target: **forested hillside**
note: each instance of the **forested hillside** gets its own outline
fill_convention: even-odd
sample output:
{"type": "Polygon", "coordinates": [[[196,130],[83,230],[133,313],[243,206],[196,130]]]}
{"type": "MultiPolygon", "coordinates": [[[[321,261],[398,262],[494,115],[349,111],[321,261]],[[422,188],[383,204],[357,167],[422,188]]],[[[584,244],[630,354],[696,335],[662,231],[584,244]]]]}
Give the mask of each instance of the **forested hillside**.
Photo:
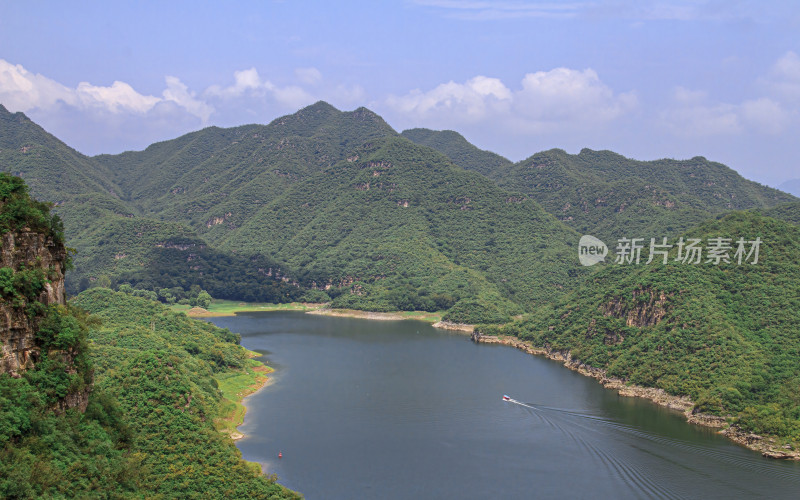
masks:
{"type": "Polygon", "coordinates": [[[21,113],[10,113],[0,104],[0,170],[18,175],[25,179],[34,197],[55,204],[54,210],[63,218],[68,247],[78,250],[73,257],[74,267],[67,280],[67,291],[74,294],[91,286],[106,286],[127,281],[151,288],[199,284],[220,298],[279,302],[297,298],[302,291],[280,280],[285,275],[274,261],[263,256],[243,256],[217,251],[188,226],[178,223],[174,219],[143,216],[141,210],[126,199],[126,190],[115,182],[116,174],[98,161],[78,153],[45,131],[21,113]]]}
{"type": "Polygon", "coordinates": [[[710,254],[704,253],[699,264],[674,260],[679,252],[676,240],[665,265],[660,254],[651,264],[610,264],[552,306],[542,308],[526,318],[500,328],[488,327],[484,331],[512,334],[540,346],[569,351],[575,359],[636,384],[663,389],[671,394],[688,396],[695,402],[697,411],[731,417],[745,431],[779,436],[792,441],[800,440],[800,265],[800,228],[775,219],[748,212],[734,212],[718,220],[709,221],[683,235],[687,243],[690,238],[700,239],[704,248],[713,245],[713,238],[731,238],[731,250],[723,252],[731,262],[706,262],[710,254]],[[745,239],[745,251],[740,265],[736,252],[739,238],[745,239]],[[750,242],[761,239],[757,261],[750,242]]]}
{"type": "Polygon", "coordinates": [[[476,171],[491,178],[493,172],[506,168],[511,165],[511,161],[493,152],[482,150],[473,145],[457,132],[449,130],[438,131],[422,128],[414,128],[402,132],[402,136],[417,144],[427,146],[443,153],[457,165],[463,168],[476,171]]]}
{"type": "MultiPolygon", "coordinates": [[[[267,124],[226,129],[209,128],[135,152],[87,158],[71,150],[72,169],[85,169],[107,184],[81,184],[81,192],[63,199],[58,208],[69,222],[70,244],[78,250],[70,291],[125,282],[144,287],[202,286],[216,297],[277,302],[296,300],[309,288],[324,288],[337,306],[382,310],[413,309],[452,310],[448,318],[463,321],[501,321],[559,295],[579,281],[581,273],[573,257],[578,236],[543,211],[534,201],[502,189],[484,177],[464,170],[430,148],[417,146],[397,134],[381,118],[365,108],[345,113],[321,102],[267,124]]],[[[23,175],[43,179],[39,194],[54,197],[60,192],[39,162],[33,162],[23,175]]],[[[31,152],[46,149],[53,139],[18,113],[15,119],[20,125],[36,129],[27,146],[31,152]]],[[[51,148],[69,149],[56,141],[51,148]]],[[[483,151],[481,157],[496,157],[483,151]]]]}
{"type": "Polygon", "coordinates": [[[569,288],[582,272],[575,261],[577,235],[546,213],[532,200],[504,191],[480,175],[464,171],[433,150],[420,147],[398,136],[373,141],[354,151],[351,157],[298,183],[255,215],[247,224],[230,232],[222,246],[245,254],[264,250],[300,272],[303,282],[344,288],[335,305],[382,310],[417,308],[431,310],[455,306],[449,317],[470,322],[484,318],[502,319],[553,298],[569,288]]]}
{"type": "Polygon", "coordinates": [[[637,161],[609,151],[593,151],[585,148],[575,156],[558,149],[541,152],[517,163],[498,162],[491,168],[476,164],[463,152],[468,151],[475,157],[477,148],[470,150],[462,137],[448,132],[418,131],[414,130],[405,135],[410,139],[441,151],[463,167],[478,171],[494,180],[502,187],[525,193],[533,198],[558,219],[582,234],[590,234],[607,241],[621,238],[674,236],[706,220],[726,211],[769,207],[798,199],[793,196],[745,179],[728,167],[701,157],[684,160],[637,161]]]}
{"type": "Polygon", "coordinates": [[[321,101],[266,125],[250,125],[228,129],[212,127],[134,152],[88,158],[72,150],[21,115],[0,111],[5,146],[0,153],[3,169],[18,172],[32,183],[35,195],[55,202],[65,221],[69,245],[77,249],[74,272],[67,284],[71,293],[93,286],[128,282],[145,289],[200,286],[219,298],[276,302],[298,300],[311,288],[317,300],[333,299],[334,306],[379,310],[417,309],[450,311],[446,318],[462,321],[502,321],[552,300],[578,285],[589,271],[576,264],[576,245],[581,232],[607,240],[672,236],[730,209],[767,209],[794,197],[746,180],[727,167],[702,159],[638,162],[610,152],[583,150],[578,156],[552,149],[517,163],[474,147],[456,132],[413,129],[398,134],[377,115],[364,108],[344,113],[321,101]]]}
{"type": "Polygon", "coordinates": [[[246,463],[227,434],[220,432],[216,424],[234,404],[223,397],[217,382],[233,375],[251,376],[254,362],[240,345],[238,335],[171,311],[158,303],[99,288],[83,293],[72,304],[65,303],[63,274],[70,264],[64,245],[65,235],[59,218],[51,214],[48,204],[31,199],[22,179],[0,172],[0,234],[2,241],[0,284],[0,345],[3,355],[0,361],[0,498],[292,498],[297,496],[261,473],[259,465],[246,463]]]}

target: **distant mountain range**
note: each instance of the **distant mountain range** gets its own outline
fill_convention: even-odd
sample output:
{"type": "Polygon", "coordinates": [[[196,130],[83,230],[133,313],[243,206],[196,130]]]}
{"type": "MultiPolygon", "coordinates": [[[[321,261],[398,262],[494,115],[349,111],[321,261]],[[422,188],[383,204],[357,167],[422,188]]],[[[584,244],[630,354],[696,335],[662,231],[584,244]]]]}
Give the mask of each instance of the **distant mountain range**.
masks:
{"type": "Polygon", "coordinates": [[[701,158],[639,162],[610,152],[585,150],[574,156],[559,150],[544,151],[516,163],[472,145],[456,132],[414,129],[398,134],[381,117],[364,108],[344,113],[322,101],[265,125],[249,125],[227,129],[212,127],[152,145],[143,151],[86,158],[22,115],[0,108],[0,167],[26,179],[34,196],[54,202],[65,222],[68,244],[78,250],[67,288],[73,293],[97,284],[129,283],[163,287],[199,284],[218,297],[267,301],[295,300],[311,289],[321,290],[339,306],[375,310],[420,309],[449,311],[449,319],[471,322],[501,321],[554,300],[579,285],[590,271],[577,265],[577,241],[583,232],[605,239],[673,236],[734,208],[770,210],[782,203],[798,202],[793,196],[746,180],[727,167],[701,158]]]}
{"type": "Polygon", "coordinates": [[[514,163],[470,145],[463,137],[452,131],[438,132],[422,129],[403,132],[411,140],[437,149],[465,168],[478,171],[497,182],[499,186],[524,193],[539,202],[543,207],[566,225],[583,234],[591,234],[604,239],[675,236],[707,219],[728,211],[767,207],[798,200],[794,196],[746,179],[724,165],[699,157],[681,161],[673,160],[637,161],[609,151],[583,150],[575,156],[558,149],[540,152],[522,161],[514,163]],[[487,169],[481,165],[493,165],[487,169]]]}
{"type": "Polygon", "coordinates": [[[456,132],[413,129],[399,134],[367,108],[343,113],[322,101],[269,124],[224,129],[212,127],[148,147],[143,151],[86,158],[20,114],[0,109],[0,169],[24,177],[36,198],[53,202],[64,220],[67,244],[77,250],[66,288],[72,293],[90,287],[129,283],[144,288],[200,285],[216,297],[250,301],[331,300],[333,306],[377,311],[422,309],[442,312],[450,321],[483,324],[482,331],[507,334],[568,354],[573,359],[627,381],[692,398],[696,410],[737,425],[737,432],[773,435],[767,450],[780,456],[787,446],[800,446],[800,342],[796,333],[800,330],[800,198],[747,180],[724,165],[698,157],[687,160],[636,161],[608,151],[583,150],[575,156],[554,148],[516,163],[470,144],[456,132]],[[733,261],[737,237],[762,243],[759,263],[678,262],[679,242],[693,239],[710,246],[717,237],[732,245],[724,253],[733,261]],[[668,260],[639,265],[613,264],[616,243],[625,238],[669,240],[668,260]],[[607,263],[585,268],[578,263],[578,242],[584,233],[609,243],[607,263]]]}

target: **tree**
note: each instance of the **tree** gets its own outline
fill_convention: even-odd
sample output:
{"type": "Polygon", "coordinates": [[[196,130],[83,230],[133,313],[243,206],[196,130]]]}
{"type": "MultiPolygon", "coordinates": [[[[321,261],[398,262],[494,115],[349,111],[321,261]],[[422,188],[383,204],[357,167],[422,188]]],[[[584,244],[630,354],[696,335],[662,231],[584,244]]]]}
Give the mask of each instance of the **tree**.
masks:
{"type": "Polygon", "coordinates": [[[212,297],[209,293],[203,290],[198,293],[196,302],[197,306],[207,309],[210,305],[212,297]]]}

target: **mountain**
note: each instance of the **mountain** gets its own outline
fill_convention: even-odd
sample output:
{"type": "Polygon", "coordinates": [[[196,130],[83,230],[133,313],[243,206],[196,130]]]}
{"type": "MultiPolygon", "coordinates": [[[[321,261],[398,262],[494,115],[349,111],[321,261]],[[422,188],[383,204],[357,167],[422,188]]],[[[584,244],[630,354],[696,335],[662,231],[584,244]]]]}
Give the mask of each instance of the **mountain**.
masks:
{"type": "Polygon", "coordinates": [[[424,128],[414,128],[402,132],[402,136],[417,144],[430,147],[444,154],[456,164],[463,168],[476,171],[490,178],[492,172],[509,167],[513,162],[493,152],[482,150],[473,145],[457,132],[449,130],[437,131],[424,128]]]}
{"type": "Polygon", "coordinates": [[[441,151],[462,167],[478,171],[494,180],[502,187],[524,193],[539,202],[551,214],[580,233],[593,235],[607,241],[621,238],[674,236],[725,211],[771,207],[784,202],[797,201],[796,197],[745,179],[728,167],[701,157],[680,161],[675,160],[637,161],[609,151],[593,151],[585,148],[576,156],[559,149],[540,152],[520,162],[493,163],[488,159],[481,165],[463,158],[461,151],[469,151],[463,139],[444,132],[415,132],[407,137],[441,151]]]}
{"type": "MultiPolygon", "coordinates": [[[[138,151],[93,158],[121,189],[121,199],[137,213],[164,226],[180,224],[216,249],[230,256],[273,261],[259,269],[277,268],[304,287],[326,289],[336,306],[381,310],[414,309],[438,310],[454,308],[449,318],[467,321],[503,320],[567,290],[585,272],[573,262],[577,235],[549,216],[537,204],[516,193],[501,189],[484,177],[464,170],[430,148],[417,146],[396,133],[379,116],[364,108],[342,113],[323,101],[264,125],[251,125],[229,129],[209,128],[138,151]]],[[[129,253],[104,252],[104,267],[113,270],[116,281],[153,282],[143,271],[118,260],[141,261],[129,253]]],[[[172,226],[169,246],[200,248],[200,241],[172,226]]],[[[130,239],[133,229],[124,230],[116,226],[91,233],[97,235],[115,234],[109,241],[130,239]]],[[[99,241],[78,240],[90,253],[99,241]]],[[[169,265],[158,266],[160,276],[170,275],[169,265]]],[[[481,151],[482,156],[506,161],[496,155],[481,151]]]]}
{"type": "Polygon", "coordinates": [[[263,256],[245,257],[217,251],[197,234],[193,229],[170,218],[146,217],[136,205],[127,199],[128,185],[117,184],[117,174],[95,158],[87,157],[67,146],[26,117],[23,113],[10,113],[0,104],[0,170],[23,177],[36,198],[52,202],[63,220],[68,246],[78,250],[73,259],[75,268],[66,281],[66,292],[74,294],[92,285],[128,281],[150,287],[188,286],[194,283],[203,286],[216,297],[275,302],[298,299],[302,291],[282,281],[284,274],[277,263],[263,256]]]}
{"type": "MultiPolygon", "coordinates": [[[[720,219],[706,222],[681,236],[686,239],[698,238],[707,251],[714,238],[731,238],[730,263],[707,263],[706,252],[698,265],[674,260],[678,252],[676,240],[665,265],[660,256],[651,264],[610,264],[550,307],[541,308],[527,318],[499,328],[486,328],[490,332],[510,334],[556,351],[568,352],[578,362],[603,370],[630,383],[659,388],[671,394],[689,397],[695,404],[694,411],[731,418],[742,431],[774,435],[787,440],[800,442],[800,402],[797,389],[800,382],[800,267],[800,227],[752,212],[733,212],[720,219]],[[750,243],[760,237],[759,254],[744,255],[740,265],[735,254],[739,237],[750,243]]],[[[745,242],[745,250],[748,254],[754,245],[745,242]]]]}
{"type": "Polygon", "coordinates": [[[767,216],[787,222],[796,225],[800,225],[800,201],[797,201],[778,205],[769,209],[759,210],[757,211],[767,216]]]}
{"type": "Polygon", "coordinates": [[[185,224],[212,243],[224,238],[229,229],[242,224],[292,184],[345,158],[350,151],[372,140],[396,134],[379,116],[363,108],[345,114],[322,101],[288,116],[278,118],[268,125],[250,125],[226,129],[212,127],[168,141],[152,145],[143,151],[99,156],[94,159],[111,173],[123,190],[125,199],[143,215],[185,224]]]}
{"type": "MultiPolygon", "coordinates": [[[[462,320],[479,318],[478,310],[510,301],[526,309],[560,294],[583,271],[578,269],[574,258],[578,237],[530,200],[501,189],[479,174],[460,169],[441,154],[395,135],[370,142],[354,150],[348,158],[290,186],[284,194],[262,208],[245,224],[229,232],[221,247],[247,254],[265,252],[294,269],[301,269],[304,283],[345,288],[351,293],[337,302],[352,307],[376,309],[419,308],[435,310],[432,297],[440,298],[440,305],[454,299],[462,320]]],[[[498,319],[519,309],[508,304],[498,319]]]]}
{"type": "Polygon", "coordinates": [[[129,282],[144,287],[204,286],[216,297],[279,302],[299,299],[307,288],[324,290],[336,306],[378,310],[414,309],[449,310],[449,319],[472,322],[501,321],[550,301],[577,285],[591,271],[580,267],[575,258],[580,231],[606,239],[671,236],[731,209],[767,208],[796,198],[745,180],[723,165],[703,160],[640,162],[606,151],[583,150],[578,156],[551,149],[517,164],[473,146],[457,133],[413,129],[398,135],[381,117],[364,108],[344,113],[322,101],[265,125],[250,125],[228,129],[212,127],[151,146],[142,151],[88,158],[73,151],[21,115],[5,113],[1,124],[8,129],[4,166],[32,180],[38,194],[56,200],[77,253],[75,275],[67,285],[72,292],[91,286],[129,282]],[[61,158],[54,167],[45,158],[61,158]],[[68,189],[59,189],[61,174],[68,189]]]}

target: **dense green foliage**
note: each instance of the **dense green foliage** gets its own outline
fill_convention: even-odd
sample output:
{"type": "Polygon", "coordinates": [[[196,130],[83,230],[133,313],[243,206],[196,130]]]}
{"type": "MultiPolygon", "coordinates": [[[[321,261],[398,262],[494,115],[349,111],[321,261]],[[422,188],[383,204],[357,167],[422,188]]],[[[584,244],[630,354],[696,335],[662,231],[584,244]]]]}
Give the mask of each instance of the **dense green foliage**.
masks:
{"type": "MultiPolygon", "coordinates": [[[[130,294],[96,288],[76,298],[77,305],[44,304],[38,300],[48,280],[57,278],[52,269],[44,268],[38,256],[0,270],[0,305],[6,318],[3,351],[13,342],[25,343],[28,349],[21,373],[0,373],[0,498],[289,498],[297,496],[276,484],[274,478],[262,475],[258,465],[245,463],[229,437],[217,430],[214,421],[232,406],[219,390],[214,376],[233,377],[254,363],[239,344],[239,335],[173,312],[157,302],[132,296],[136,291],[129,284],[121,287],[130,294]],[[5,336],[13,327],[33,337],[22,340],[5,336]],[[97,314],[90,317],[84,309],[97,314]]],[[[49,215],[49,206],[30,199],[22,179],[0,173],[0,214],[7,230],[29,229],[52,237],[58,228],[49,215]]],[[[167,303],[180,297],[207,305],[212,297],[196,285],[187,291],[177,288],[157,290],[167,303]]],[[[19,247],[20,255],[30,255],[31,248],[19,247]]]]}
{"type": "Polygon", "coordinates": [[[465,169],[476,171],[488,177],[495,171],[509,167],[513,162],[493,152],[482,150],[473,145],[457,132],[449,130],[438,131],[422,128],[414,128],[402,132],[402,136],[417,144],[430,147],[444,154],[455,164],[465,169]]]}
{"type": "Polygon", "coordinates": [[[688,238],[742,237],[749,241],[759,236],[762,242],[758,264],[691,264],[671,261],[667,264],[609,265],[551,307],[543,308],[525,319],[500,327],[484,327],[485,331],[508,333],[557,350],[569,350],[575,358],[637,384],[661,388],[672,394],[690,396],[700,411],[733,416],[744,430],[781,436],[800,441],[800,294],[800,229],[777,220],[746,212],[735,212],[719,220],[708,222],[684,235],[688,238]]]}
{"type": "MultiPolygon", "coordinates": [[[[21,113],[11,114],[0,104],[0,170],[25,178],[36,198],[54,202],[56,211],[64,220],[63,228],[59,217],[47,214],[48,204],[31,201],[19,177],[0,174],[0,231],[28,227],[36,231],[49,229],[56,240],[62,240],[64,232],[69,235],[68,245],[76,249],[74,271],[67,278],[67,291],[73,294],[92,286],[107,286],[124,282],[142,283],[151,288],[199,285],[210,291],[215,297],[276,302],[290,301],[304,292],[282,281],[276,274],[283,275],[278,264],[264,256],[242,256],[216,250],[187,226],[176,222],[173,217],[145,217],[137,204],[123,198],[126,191],[116,183],[114,172],[105,167],[102,160],[85,157],[44,131],[21,113]],[[273,276],[266,275],[271,267],[274,271],[273,276]]],[[[139,174],[150,180],[164,168],[159,165],[153,173],[131,172],[131,184],[142,184],[139,174]]]]}
{"type": "MultiPolygon", "coordinates": [[[[400,135],[368,109],[342,113],[323,102],[269,123],[226,129],[212,127],[135,152],[89,158],[74,151],[19,114],[0,109],[0,169],[29,178],[32,193],[55,203],[78,255],[67,289],[74,293],[92,287],[118,286],[125,294],[94,287],[75,301],[104,319],[104,326],[90,330],[98,388],[86,415],[57,420],[45,410],[53,399],[85,386],[92,369],[87,357],[78,359],[81,373],[68,376],[63,360],[47,358],[23,379],[3,380],[3,398],[24,398],[21,410],[4,410],[1,431],[10,437],[12,459],[61,467],[62,455],[42,456],[36,447],[56,427],[86,444],[88,434],[96,435],[107,477],[119,477],[118,486],[102,481],[59,485],[42,480],[28,492],[102,492],[202,496],[210,491],[239,496],[286,493],[240,461],[232,444],[213,428],[221,397],[213,377],[243,369],[245,357],[234,334],[189,320],[139,296],[200,305],[212,297],[263,302],[331,301],[333,307],[386,311],[399,310],[443,311],[444,320],[472,323],[507,323],[483,329],[508,333],[559,349],[632,382],[690,396],[702,411],[731,416],[745,429],[800,440],[800,317],[798,203],[794,197],[743,179],[726,166],[703,159],[635,161],[608,151],[544,151],[516,164],[473,146],[457,133],[412,129],[400,135]],[[759,265],[683,264],[579,267],[576,259],[579,234],[594,234],[611,245],[620,237],[761,237],[764,243],[759,265]],[[214,449],[209,454],[190,435],[214,449]]],[[[0,178],[1,230],[27,227],[61,237],[61,226],[44,205],[31,202],[23,184],[4,173],[0,178]]],[[[55,350],[77,346],[76,353],[85,352],[80,316],[70,311],[37,309],[44,318],[38,340],[55,350]]],[[[0,295],[16,305],[30,304],[48,277],[45,269],[0,269],[0,295]]],[[[87,447],[80,445],[72,451],[78,463],[89,464],[87,447]]]]}
{"type": "Polygon", "coordinates": [[[63,413],[54,411],[65,397],[85,393],[92,382],[93,370],[87,339],[89,321],[84,313],[74,308],[57,305],[45,307],[39,304],[37,329],[35,337],[40,353],[33,369],[26,370],[21,378],[14,378],[7,374],[0,375],[0,497],[12,498],[96,496],[104,497],[115,491],[118,496],[125,496],[137,486],[138,457],[129,451],[128,431],[112,399],[103,391],[95,391],[85,415],[71,409],[63,413]]]}
{"type": "Polygon", "coordinates": [[[267,125],[250,125],[228,129],[212,127],[151,146],[144,151],[85,158],[56,141],[19,114],[5,113],[3,124],[17,140],[8,160],[20,163],[39,195],[58,201],[78,257],[67,287],[72,294],[89,287],[128,283],[149,289],[200,286],[214,297],[249,301],[286,302],[300,299],[307,291],[324,289],[334,306],[384,311],[414,309],[447,311],[447,319],[463,321],[504,320],[548,301],[577,285],[586,271],[577,267],[574,256],[578,235],[544,213],[538,203],[568,226],[603,238],[667,236],[676,234],[730,208],[766,207],[794,198],[745,180],[726,167],[700,158],[684,161],[637,162],[606,151],[583,150],[578,156],[552,149],[515,164],[495,154],[477,149],[456,132],[413,129],[399,135],[379,117],[365,108],[343,113],[322,101],[267,125]],[[52,168],[36,159],[56,155],[64,172],[80,171],[86,182],[67,181],[67,190],[47,181],[52,168]],[[467,171],[461,168],[481,172],[505,188],[467,171]]]}
{"type": "Polygon", "coordinates": [[[69,409],[63,416],[51,412],[46,395],[38,385],[39,381],[28,376],[18,379],[5,375],[0,375],[0,452],[0,495],[4,498],[70,498],[81,497],[104,498],[140,498],[135,492],[141,485],[141,457],[130,450],[130,435],[112,398],[106,393],[95,389],[85,415],[69,409]]]}
{"type": "Polygon", "coordinates": [[[724,211],[768,207],[798,199],[790,195],[745,179],[728,167],[701,157],[680,161],[665,159],[654,161],[637,161],[609,151],[593,151],[585,148],[575,156],[558,149],[541,152],[517,163],[499,162],[495,168],[486,168],[489,160],[476,164],[469,159],[462,159],[467,148],[462,137],[444,132],[415,131],[407,137],[443,152],[459,165],[483,173],[503,187],[524,193],[532,197],[559,220],[582,234],[590,234],[605,240],[622,238],[675,236],[724,211]]]}
{"type": "Polygon", "coordinates": [[[156,302],[97,287],[78,296],[74,303],[94,313],[91,318],[75,308],[53,307],[48,310],[37,333],[37,342],[45,349],[67,349],[77,353],[69,371],[61,356],[45,356],[20,379],[0,374],[0,442],[6,443],[0,449],[0,496],[17,498],[52,497],[133,498],[288,498],[296,496],[260,473],[260,467],[241,461],[241,455],[228,436],[216,430],[214,421],[225,404],[214,377],[236,373],[249,361],[237,335],[171,311],[156,302]],[[94,370],[95,383],[85,415],[71,409],[60,415],[51,408],[67,394],[82,390],[90,380],[94,370]]]}
{"type": "Polygon", "coordinates": [[[219,416],[223,401],[214,376],[243,369],[248,359],[245,349],[238,345],[238,335],[172,311],[159,303],[106,289],[94,288],[75,297],[74,303],[102,321],[102,325],[90,331],[91,355],[96,368],[96,386],[102,391],[113,393],[119,407],[119,413],[130,434],[130,450],[139,460],[139,493],[146,496],[161,495],[171,498],[287,498],[295,496],[259,472],[260,468],[242,461],[240,453],[228,436],[216,430],[213,420],[219,416]]]}
{"type": "Polygon", "coordinates": [[[60,219],[56,214],[50,214],[50,204],[33,200],[28,193],[28,188],[22,178],[0,171],[0,236],[10,231],[19,231],[25,229],[41,233],[53,238],[58,243],[63,243],[64,237],[64,229],[60,219]]]}
{"type": "MultiPolygon", "coordinates": [[[[468,299],[472,307],[491,303],[492,315],[503,319],[558,295],[582,273],[573,257],[578,237],[541,209],[536,203],[504,191],[480,175],[460,169],[436,152],[396,136],[374,141],[354,151],[351,157],[290,186],[284,194],[265,206],[245,224],[231,231],[221,246],[243,253],[265,251],[297,271],[297,277],[304,285],[331,285],[342,290],[329,290],[334,306],[376,310],[418,309],[433,310],[468,299]]],[[[461,306],[448,315],[464,322],[484,315],[483,311],[461,306]]]]}
{"type": "Polygon", "coordinates": [[[800,225],[800,201],[793,202],[782,204],[766,210],[758,210],[758,212],[770,217],[784,221],[797,226],[800,225]]]}

